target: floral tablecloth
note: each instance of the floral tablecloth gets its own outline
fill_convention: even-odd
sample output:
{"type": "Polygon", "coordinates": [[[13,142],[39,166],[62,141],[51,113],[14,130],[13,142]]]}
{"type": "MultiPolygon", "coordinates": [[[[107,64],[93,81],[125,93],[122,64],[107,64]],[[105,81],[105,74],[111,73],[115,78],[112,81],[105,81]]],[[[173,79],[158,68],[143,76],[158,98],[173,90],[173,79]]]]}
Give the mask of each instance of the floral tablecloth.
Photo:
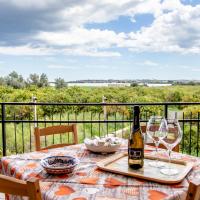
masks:
{"type": "MultiPolygon", "coordinates": [[[[149,200],[172,199],[184,199],[188,188],[188,181],[195,178],[195,173],[200,170],[200,158],[190,156],[182,154],[177,154],[177,158],[187,161],[193,162],[194,166],[192,170],[188,175],[181,183],[172,185],[166,185],[116,174],[99,170],[95,163],[114,154],[107,154],[105,155],[92,153],[85,148],[84,144],[78,144],[80,145],[67,146],[67,147],[41,151],[15,155],[0,158],[0,170],[6,175],[15,177],[19,179],[26,180],[30,177],[36,177],[40,179],[40,185],[43,199],[48,200],[59,200],[63,199],[76,200],[93,200],[91,199],[100,200],[149,200]],[[73,174],[69,175],[66,174],[58,176],[47,174],[40,164],[40,160],[51,155],[70,155],[78,157],[80,161],[78,168],[73,174]]],[[[127,145],[123,144],[117,153],[127,151],[127,145]]],[[[153,154],[153,150],[145,150],[145,153],[153,154]]],[[[166,156],[163,150],[159,156],[166,156]]],[[[13,199],[17,199],[17,197],[12,197],[13,199]]]]}

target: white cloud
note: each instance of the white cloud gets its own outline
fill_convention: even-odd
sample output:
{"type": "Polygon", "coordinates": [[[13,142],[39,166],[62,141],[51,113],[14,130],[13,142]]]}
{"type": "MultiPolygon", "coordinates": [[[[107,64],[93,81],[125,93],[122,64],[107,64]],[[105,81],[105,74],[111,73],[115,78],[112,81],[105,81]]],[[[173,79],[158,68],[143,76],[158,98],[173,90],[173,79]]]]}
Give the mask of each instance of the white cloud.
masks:
{"type": "Polygon", "coordinates": [[[0,46],[0,54],[4,55],[23,56],[42,56],[61,55],[66,55],[81,56],[100,57],[117,57],[121,56],[119,52],[109,51],[99,51],[96,49],[72,48],[74,47],[61,49],[57,48],[37,47],[32,47],[29,45],[25,45],[27,46],[14,46],[8,47],[4,46],[0,46]]]}
{"type": "Polygon", "coordinates": [[[99,51],[95,49],[88,49],[76,48],[78,49],[73,48],[71,49],[63,49],[63,54],[68,55],[79,56],[83,56],[98,57],[119,57],[122,55],[118,52],[108,51],[99,51]]]}
{"type": "Polygon", "coordinates": [[[21,0],[8,0],[10,1],[4,0],[0,0],[0,3],[2,3],[12,6],[16,7],[20,9],[40,9],[38,10],[42,9],[46,9],[46,8],[58,5],[59,2],[63,2],[62,1],[58,0],[57,1],[53,0],[44,0],[40,1],[28,0],[25,1],[21,0]]]}
{"type": "Polygon", "coordinates": [[[162,10],[160,0],[149,0],[147,1],[142,1],[138,4],[134,6],[129,7],[128,14],[132,16],[133,17],[137,14],[142,14],[146,13],[144,14],[150,13],[154,15],[156,17],[162,14],[163,11],[162,10]]]}
{"type": "MultiPolygon", "coordinates": [[[[162,1],[158,0],[105,0],[99,1],[81,0],[77,1],[61,0],[56,1],[52,0],[44,0],[39,2],[32,0],[23,1],[19,0],[0,0],[1,5],[11,6],[14,9],[23,13],[28,10],[36,10],[31,19],[35,23],[27,22],[34,25],[34,31],[19,41],[26,41],[24,45],[8,46],[4,46],[9,41],[0,41],[0,44],[5,44],[0,47],[0,54],[15,55],[55,55],[59,54],[68,55],[75,55],[97,57],[116,57],[121,56],[119,49],[124,47],[132,52],[168,52],[200,54],[200,5],[193,7],[189,5],[183,5],[180,0],[166,0],[162,1]],[[128,33],[117,33],[111,30],[90,29],[86,29],[86,24],[108,22],[112,20],[117,20],[119,16],[129,16],[134,23],[136,14],[144,14],[148,13],[153,14],[155,19],[151,25],[147,27],[143,27],[139,30],[128,33]],[[39,11],[40,17],[37,21],[34,17],[38,16],[37,15],[39,11]]],[[[155,63],[146,62],[146,65],[155,66],[155,63]]]]}
{"type": "MultiPolygon", "coordinates": [[[[88,30],[82,27],[73,27],[67,31],[51,32],[40,32],[34,38],[50,45],[54,45],[63,46],[63,48],[72,49],[71,54],[76,55],[74,54],[89,56],[119,56],[120,54],[116,52],[108,52],[110,51],[99,52],[103,49],[116,48],[114,47],[127,48],[131,51],[140,52],[146,51],[147,52],[166,52],[189,53],[200,53],[200,5],[195,7],[183,5],[179,0],[166,0],[162,3],[158,0],[151,0],[147,1],[141,1],[141,3],[128,8],[124,12],[124,14],[134,17],[131,19],[134,20],[135,14],[150,13],[154,14],[155,19],[150,27],[142,27],[138,32],[122,33],[117,34],[113,31],[94,29],[88,30]]],[[[107,20],[102,21],[106,21],[122,14],[118,9],[114,9],[112,16],[105,11],[100,19],[104,16],[107,20]],[[114,12],[118,10],[118,15],[114,12]]],[[[89,21],[98,22],[93,15],[89,21]]],[[[77,9],[81,12],[82,11],[81,7],[75,7],[72,9],[77,9]]],[[[111,0],[113,7],[118,7],[120,3],[115,5],[111,0]]],[[[89,6],[88,4],[87,9],[93,9],[94,6],[89,6]]],[[[64,50],[68,55],[70,50],[64,50]]],[[[126,1],[125,5],[131,1],[126,1]]],[[[104,5],[105,1],[100,3],[104,5]]]]}
{"type": "Polygon", "coordinates": [[[59,47],[59,52],[61,52],[66,55],[78,55],[82,56],[101,57],[117,57],[122,55],[119,52],[106,50],[119,44],[123,41],[125,37],[126,37],[124,33],[121,33],[117,34],[113,31],[105,30],[102,31],[98,29],[94,29],[88,30],[84,28],[76,27],[78,28],[73,28],[67,32],[68,31],[62,32],[41,32],[37,35],[35,37],[36,40],[39,40],[48,45],[51,45],[55,47],[59,47]]]}
{"type": "Polygon", "coordinates": [[[36,34],[35,39],[43,41],[51,45],[65,46],[78,45],[87,45],[91,47],[100,48],[107,48],[119,43],[122,42],[125,37],[125,34],[123,33],[116,34],[114,31],[94,29],[88,30],[84,28],[76,27],[77,28],[72,28],[71,30],[63,32],[62,31],[58,32],[40,32],[37,36],[36,34]]]}
{"type": "MultiPolygon", "coordinates": [[[[128,39],[123,43],[119,45],[122,47],[126,47],[133,51],[138,51],[161,52],[167,52],[190,53],[200,53],[200,5],[195,7],[187,6],[179,5],[181,6],[175,6],[174,10],[170,12],[164,13],[156,18],[150,27],[144,27],[140,30],[136,32],[132,32],[128,34],[128,39]]],[[[173,8],[169,4],[167,7],[165,4],[164,8],[173,8]]]]}
{"type": "Polygon", "coordinates": [[[31,45],[25,45],[23,46],[0,46],[0,54],[6,55],[23,56],[38,56],[51,55],[55,53],[55,50],[47,48],[41,47],[31,47],[31,45]]]}

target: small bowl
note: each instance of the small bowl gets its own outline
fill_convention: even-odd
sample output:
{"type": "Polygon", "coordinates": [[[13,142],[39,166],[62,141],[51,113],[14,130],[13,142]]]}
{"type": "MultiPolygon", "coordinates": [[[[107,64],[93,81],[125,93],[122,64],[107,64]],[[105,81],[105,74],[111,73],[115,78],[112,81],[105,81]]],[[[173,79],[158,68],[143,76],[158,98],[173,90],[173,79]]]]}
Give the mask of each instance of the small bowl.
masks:
{"type": "Polygon", "coordinates": [[[77,158],[70,156],[49,156],[51,157],[47,157],[41,160],[41,166],[45,169],[47,173],[52,174],[64,174],[72,173],[74,169],[79,162],[77,158]]]}
{"type": "Polygon", "coordinates": [[[97,141],[85,138],[84,143],[88,150],[93,151],[91,152],[102,153],[112,153],[116,152],[121,145],[121,142],[115,143],[117,144],[113,143],[109,143],[108,138],[105,138],[102,142],[101,140],[97,141]]]}
{"type": "Polygon", "coordinates": [[[119,144],[108,146],[101,146],[103,145],[98,146],[90,145],[85,143],[85,145],[87,148],[89,150],[93,152],[100,153],[113,153],[117,151],[121,144],[119,144]]]}

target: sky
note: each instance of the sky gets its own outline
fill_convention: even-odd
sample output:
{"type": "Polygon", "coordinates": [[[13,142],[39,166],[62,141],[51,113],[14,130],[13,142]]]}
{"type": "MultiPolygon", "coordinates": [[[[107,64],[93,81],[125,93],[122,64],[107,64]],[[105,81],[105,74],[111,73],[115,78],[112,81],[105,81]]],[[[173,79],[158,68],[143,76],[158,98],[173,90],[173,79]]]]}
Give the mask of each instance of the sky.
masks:
{"type": "Polygon", "coordinates": [[[183,79],[192,80],[200,80],[200,0],[100,0],[19,0],[0,0],[0,76],[5,76],[14,71],[22,75],[26,78],[32,73],[46,73],[50,81],[53,81],[59,77],[63,78],[67,81],[87,79],[154,79],[177,80],[183,79]]]}

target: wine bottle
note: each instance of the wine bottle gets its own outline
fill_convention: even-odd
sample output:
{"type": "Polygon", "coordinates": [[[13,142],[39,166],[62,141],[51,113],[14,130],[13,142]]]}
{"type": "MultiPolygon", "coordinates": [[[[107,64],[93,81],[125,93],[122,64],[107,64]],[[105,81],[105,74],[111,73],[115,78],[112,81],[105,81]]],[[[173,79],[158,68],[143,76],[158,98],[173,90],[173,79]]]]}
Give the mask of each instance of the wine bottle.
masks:
{"type": "Polygon", "coordinates": [[[140,119],[139,121],[140,110],[139,106],[134,106],[134,115],[132,131],[130,135],[128,149],[128,163],[129,167],[133,168],[134,169],[138,169],[143,167],[144,161],[144,145],[143,136],[140,127],[140,119]]]}

